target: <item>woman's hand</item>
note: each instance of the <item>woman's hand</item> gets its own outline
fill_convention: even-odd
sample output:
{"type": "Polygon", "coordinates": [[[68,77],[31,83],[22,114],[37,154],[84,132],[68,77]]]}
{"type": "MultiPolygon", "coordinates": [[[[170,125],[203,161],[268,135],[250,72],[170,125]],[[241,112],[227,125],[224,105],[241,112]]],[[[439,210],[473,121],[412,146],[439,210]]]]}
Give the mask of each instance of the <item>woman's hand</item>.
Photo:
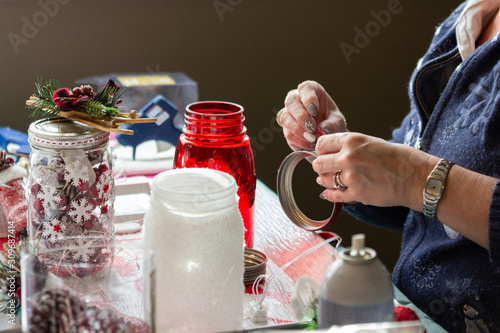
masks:
{"type": "Polygon", "coordinates": [[[319,175],[318,182],[328,189],[321,194],[322,198],[334,202],[359,202],[370,205],[379,206],[403,206],[421,208],[423,183],[437,161],[437,158],[405,145],[390,143],[381,139],[357,133],[348,132],[322,136],[317,140],[316,151],[318,158],[313,161],[313,168],[319,175]],[[349,188],[344,191],[333,189],[335,184],[334,175],[338,170],[342,170],[339,175],[341,182],[349,188]]]}
{"type": "MultiPolygon", "coordinates": [[[[405,145],[392,143],[373,137],[357,133],[339,133],[319,137],[316,146],[317,157],[313,162],[313,169],[319,174],[318,183],[327,188],[319,197],[334,202],[360,202],[364,204],[382,207],[395,206],[404,206],[420,212],[423,212],[423,188],[429,174],[438,162],[440,158],[405,145]],[[341,169],[339,176],[341,183],[348,188],[344,190],[335,189],[335,174],[341,169]]],[[[454,164],[448,174],[445,190],[437,209],[437,218],[449,227],[487,249],[489,245],[488,231],[489,227],[488,217],[492,193],[499,179],[471,171],[454,164]]]]}
{"type": "Polygon", "coordinates": [[[288,93],[285,100],[285,108],[279,117],[279,123],[282,125],[285,137],[289,146],[294,150],[313,150],[317,138],[315,134],[316,126],[326,133],[338,133],[346,131],[346,122],[344,117],[333,100],[319,83],[312,81],[305,81],[298,86],[298,89],[293,90],[288,93]]]}

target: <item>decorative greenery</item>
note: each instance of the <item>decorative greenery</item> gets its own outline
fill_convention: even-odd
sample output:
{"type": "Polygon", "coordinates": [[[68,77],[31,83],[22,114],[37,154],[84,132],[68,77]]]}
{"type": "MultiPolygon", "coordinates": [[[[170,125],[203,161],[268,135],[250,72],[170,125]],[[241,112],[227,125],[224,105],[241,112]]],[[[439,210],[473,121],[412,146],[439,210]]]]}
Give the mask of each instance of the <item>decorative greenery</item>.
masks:
{"type": "Polygon", "coordinates": [[[313,297],[313,301],[309,304],[309,308],[305,315],[309,322],[307,326],[304,330],[314,330],[318,329],[318,310],[319,306],[318,295],[316,295],[313,291],[312,299],[313,297]]]}
{"type": "Polygon", "coordinates": [[[3,257],[0,261],[0,313],[15,313],[16,315],[20,315],[21,306],[20,293],[21,281],[20,256],[20,252],[21,245],[18,243],[14,243],[6,242],[0,252],[3,257]]]}
{"type": "Polygon", "coordinates": [[[37,81],[35,84],[36,90],[27,105],[34,110],[31,116],[39,118],[53,118],[59,116],[59,111],[78,111],[96,117],[107,117],[118,116],[119,112],[116,106],[121,103],[121,97],[124,92],[111,78],[96,94],[90,85],[83,85],[70,89],[63,87],[57,80],[53,79],[48,80],[44,77],[37,77],[37,81]]]}

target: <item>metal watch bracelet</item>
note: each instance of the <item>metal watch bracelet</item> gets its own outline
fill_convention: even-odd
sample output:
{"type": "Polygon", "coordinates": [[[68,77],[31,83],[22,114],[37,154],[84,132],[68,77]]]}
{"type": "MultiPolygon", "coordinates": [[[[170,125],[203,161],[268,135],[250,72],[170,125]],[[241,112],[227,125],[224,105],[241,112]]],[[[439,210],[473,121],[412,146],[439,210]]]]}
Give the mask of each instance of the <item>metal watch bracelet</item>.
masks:
{"type": "Polygon", "coordinates": [[[424,203],[423,210],[424,215],[431,218],[436,219],[437,206],[444,192],[445,187],[447,178],[449,171],[453,164],[449,160],[441,159],[436,165],[429,175],[424,185],[423,196],[424,203]]]}

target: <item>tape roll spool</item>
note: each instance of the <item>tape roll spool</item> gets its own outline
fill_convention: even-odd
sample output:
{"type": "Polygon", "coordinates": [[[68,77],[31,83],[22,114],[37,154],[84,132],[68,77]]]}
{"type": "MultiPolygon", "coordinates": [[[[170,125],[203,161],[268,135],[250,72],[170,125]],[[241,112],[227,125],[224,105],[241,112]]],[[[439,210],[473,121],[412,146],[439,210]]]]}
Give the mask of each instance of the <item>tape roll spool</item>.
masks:
{"type": "Polygon", "coordinates": [[[299,208],[294,197],[292,187],[292,180],[294,171],[299,162],[303,159],[308,157],[317,158],[317,155],[312,151],[301,150],[289,154],[283,161],[278,171],[277,182],[277,192],[281,206],[288,217],[294,224],[306,230],[313,231],[320,230],[336,220],[336,219],[340,213],[342,205],[341,203],[334,203],[331,216],[325,220],[319,221],[308,218],[299,208]]]}

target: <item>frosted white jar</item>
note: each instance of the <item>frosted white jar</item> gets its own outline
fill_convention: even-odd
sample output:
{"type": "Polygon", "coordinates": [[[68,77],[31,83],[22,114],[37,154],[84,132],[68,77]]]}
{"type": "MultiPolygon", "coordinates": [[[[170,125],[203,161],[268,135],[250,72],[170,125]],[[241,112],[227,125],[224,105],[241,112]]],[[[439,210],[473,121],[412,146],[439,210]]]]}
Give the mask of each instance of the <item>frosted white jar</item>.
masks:
{"type": "Polygon", "coordinates": [[[153,292],[155,327],[158,332],[208,332],[237,330],[242,328],[244,286],[243,282],[244,266],[244,237],[243,222],[237,206],[237,188],[235,180],[231,175],[216,170],[199,168],[186,168],[166,171],[156,176],[151,183],[151,192],[150,207],[145,216],[145,242],[154,250],[155,262],[155,275],[152,287],[153,292]]]}

